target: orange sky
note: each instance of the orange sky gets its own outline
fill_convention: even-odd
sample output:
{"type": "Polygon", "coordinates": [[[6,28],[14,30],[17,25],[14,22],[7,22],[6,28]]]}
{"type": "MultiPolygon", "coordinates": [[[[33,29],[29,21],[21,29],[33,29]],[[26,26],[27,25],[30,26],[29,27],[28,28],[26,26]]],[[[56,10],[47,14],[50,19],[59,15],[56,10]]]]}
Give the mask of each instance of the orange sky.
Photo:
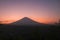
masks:
{"type": "MultiPolygon", "coordinates": [[[[28,17],[31,19],[38,22],[47,24],[56,22],[58,20],[51,18],[44,18],[32,17],[28,17]]],[[[21,17],[17,18],[4,18],[6,19],[3,18],[1,23],[6,24],[8,24],[19,20],[23,18],[24,17],[21,17]]]]}
{"type": "MultiPolygon", "coordinates": [[[[60,9],[59,9],[60,7],[59,6],[60,6],[60,4],[59,5],[57,0],[24,0],[24,1],[20,0],[19,1],[15,1],[16,0],[12,1],[12,0],[9,1],[9,0],[8,1],[2,1],[2,0],[0,0],[0,21],[2,21],[2,23],[8,24],[9,23],[16,21],[24,17],[28,17],[38,22],[41,22],[41,23],[53,23],[58,21],[60,19],[60,9]]],[[[60,3],[60,2],[59,3],[60,3]]]]}

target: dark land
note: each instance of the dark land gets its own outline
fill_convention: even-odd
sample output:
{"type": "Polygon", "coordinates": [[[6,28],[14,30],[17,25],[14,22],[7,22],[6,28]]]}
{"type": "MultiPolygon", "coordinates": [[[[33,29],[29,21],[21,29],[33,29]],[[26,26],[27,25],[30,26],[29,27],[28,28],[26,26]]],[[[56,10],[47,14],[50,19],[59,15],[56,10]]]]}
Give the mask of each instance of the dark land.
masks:
{"type": "MultiPolygon", "coordinates": [[[[32,26],[30,23],[26,23],[30,25],[27,25],[26,24],[25,25],[22,23],[23,25],[11,25],[11,24],[6,25],[6,24],[0,24],[0,40],[60,40],[60,24],[51,25],[51,24],[40,24],[39,26],[38,24],[35,24],[35,22],[32,22],[33,24],[32,26]],[[35,25],[34,24],[35,24],[35,25]]],[[[19,23],[17,22],[19,24],[21,23],[21,21],[19,21],[19,23]]],[[[22,19],[26,21],[25,19],[22,19]]],[[[14,24],[13,22],[12,24],[14,24]]],[[[27,20],[28,21],[28,20],[27,20]]],[[[16,22],[15,22],[16,23],[16,22]]]]}

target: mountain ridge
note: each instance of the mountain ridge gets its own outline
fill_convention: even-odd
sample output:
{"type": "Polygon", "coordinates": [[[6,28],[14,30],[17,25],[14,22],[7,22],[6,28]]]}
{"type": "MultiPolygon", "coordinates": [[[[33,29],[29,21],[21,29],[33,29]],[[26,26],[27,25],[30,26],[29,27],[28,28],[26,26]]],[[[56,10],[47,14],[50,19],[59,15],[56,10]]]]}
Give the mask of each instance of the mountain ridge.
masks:
{"type": "Polygon", "coordinates": [[[42,26],[42,23],[37,22],[27,17],[25,17],[15,22],[11,23],[13,25],[40,25],[41,24],[42,26]]]}

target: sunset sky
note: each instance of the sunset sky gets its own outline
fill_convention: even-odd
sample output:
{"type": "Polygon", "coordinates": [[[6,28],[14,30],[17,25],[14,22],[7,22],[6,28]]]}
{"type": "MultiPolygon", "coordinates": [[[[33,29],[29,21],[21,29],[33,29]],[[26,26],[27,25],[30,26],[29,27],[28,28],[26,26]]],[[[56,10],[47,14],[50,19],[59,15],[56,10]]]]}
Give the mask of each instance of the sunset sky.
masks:
{"type": "Polygon", "coordinates": [[[24,17],[28,17],[38,22],[45,23],[53,23],[58,21],[60,17],[60,1],[58,0],[0,0],[0,21],[2,21],[2,23],[10,23],[18,20],[24,17]]]}

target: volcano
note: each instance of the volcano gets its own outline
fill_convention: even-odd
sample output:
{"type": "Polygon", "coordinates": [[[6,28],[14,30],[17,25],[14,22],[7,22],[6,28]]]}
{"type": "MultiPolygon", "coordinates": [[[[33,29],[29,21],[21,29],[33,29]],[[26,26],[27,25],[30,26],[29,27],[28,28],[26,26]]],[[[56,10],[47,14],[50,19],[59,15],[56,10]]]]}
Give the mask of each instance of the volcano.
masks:
{"type": "Polygon", "coordinates": [[[14,25],[40,25],[41,23],[35,21],[27,17],[26,17],[22,18],[22,19],[12,23],[10,24],[14,25]]]}

